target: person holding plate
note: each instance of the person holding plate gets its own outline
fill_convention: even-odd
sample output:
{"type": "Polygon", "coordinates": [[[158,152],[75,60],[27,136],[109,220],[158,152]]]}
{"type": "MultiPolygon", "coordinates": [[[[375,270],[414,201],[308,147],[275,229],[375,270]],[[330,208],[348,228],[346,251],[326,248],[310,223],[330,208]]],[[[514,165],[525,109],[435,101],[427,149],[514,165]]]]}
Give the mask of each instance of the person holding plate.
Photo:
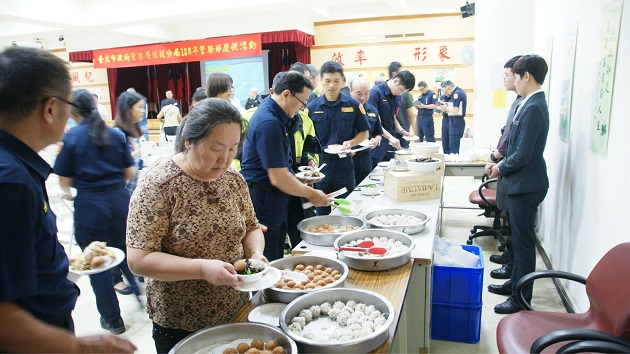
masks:
{"type": "MultiPolygon", "coordinates": [[[[91,93],[84,89],[74,90],[71,115],[79,125],[66,133],[63,139],[63,146],[55,161],[54,170],[59,176],[59,183],[64,192],[63,199],[74,200],[74,218],[75,238],[79,246],[84,250],[92,241],[104,241],[109,246],[125,250],[125,238],[127,214],[130,196],[124,182],[135,177],[136,169],[124,135],[115,129],[107,126],[98,113],[91,93]],[[70,190],[71,186],[77,189],[77,196],[73,197],[70,190]]],[[[101,327],[119,335],[126,331],[115,290],[112,285],[113,277],[110,270],[90,275],[90,282],[95,295],[97,308],[101,316],[100,321],[101,327]]],[[[141,293],[133,275],[129,269],[126,261],[122,261],[119,266],[136,296],[141,293]]]]}
{"type": "Polygon", "coordinates": [[[241,142],[244,121],[239,112],[229,101],[218,98],[207,98],[198,103],[188,114],[180,129],[179,152],[170,159],[159,164],[139,183],[130,203],[127,232],[127,248],[129,264],[134,273],[146,277],[147,310],[153,322],[153,338],[158,353],[166,353],[184,337],[203,328],[228,322],[249,299],[249,294],[233,288],[244,284],[237,277],[232,263],[239,259],[266,260],[263,254],[265,242],[244,178],[230,166],[241,142]]]}

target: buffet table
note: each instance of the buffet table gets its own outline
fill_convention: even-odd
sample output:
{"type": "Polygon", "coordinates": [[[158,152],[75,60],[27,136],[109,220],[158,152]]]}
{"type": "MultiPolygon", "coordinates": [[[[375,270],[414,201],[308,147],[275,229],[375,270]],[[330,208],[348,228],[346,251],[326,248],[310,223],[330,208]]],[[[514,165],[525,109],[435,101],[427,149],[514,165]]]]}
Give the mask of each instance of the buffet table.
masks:
{"type": "MultiPolygon", "coordinates": [[[[383,194],[381,185],[381,194],[376,196],[366,196],[355,190],[346,198],[359,204],[362,208],[357,214],[362,216],[371,211],[384,208],[400,208],[416,210],[426,214],[430,218],[424,230],[418,233],[409,235],[416,244],[411,253],[412,260],[408,264],[388,271],[376,272],[368,272],[351,269],[345,283],[345,288],[357,288],[374,291],[386,297],[393,305],[395,309],[395,319],[389,331],[389,338],[373,353],[398,353],[427,352],[429,347],[429,339],[431,299],[431,268],[434,238],[438,231],[440,202],[439,198],[431,200],[408,202],[397,202],[383,194]]],[[[259,292],[233,317],[232,322],[247,321],[247,316],[252,309],[268,301],[259,292]]],[[[294,256],[314,251],[323,251],[334,252],[332,247],[317,246],[302,242],[293,249],[294,256]]],[[[376,183],[367,179],[361,184],[376,183]]],[[[340,214],[337,210],[331,214],[340,214]]]]}
{"type": "Polygon", "coordinates": [[[480,179],[485,172],[485,165],[489,162],[483,161],[455,162],[451,162],[445,161],[445,176],[473,176],[480,179]]]}

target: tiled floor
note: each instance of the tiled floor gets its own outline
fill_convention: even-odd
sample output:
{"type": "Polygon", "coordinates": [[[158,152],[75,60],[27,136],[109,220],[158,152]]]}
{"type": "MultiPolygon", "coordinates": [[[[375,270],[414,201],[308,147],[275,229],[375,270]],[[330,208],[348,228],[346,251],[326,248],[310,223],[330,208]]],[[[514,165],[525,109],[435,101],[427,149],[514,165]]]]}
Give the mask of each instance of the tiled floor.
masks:
{"type": "MultiPolygon", "coordinates": [[[[482,247],[485,261],[484,287],[481,332],[481,339],[479,343],[473,344],[432,340],[431,345],[431,352],[440,353],[497,353],[495,334],[497,323],[504,316],[493,313],[493,306],[504,301],[505,297],[489,293],[485,289],[488,284],[498,284],[502,282],[489,277],[489,272],[497,266],[489,262],[488,256],[497,252],[495,240],[490,237],[477,239],[476,244],[482,247]]],[[[139,304],[133,295],[118,295],[122,315],[128,331],[121,335],[128,338],[138,347],[138,353],[156,353],[151,335],[151,323],[144,309],[139,304]]],[[[105,332],[99,326],[99,317],[95,304],[94,296],[87,276],[82,276],[77,282],[81,292],[73,316],[76,327],[76,333],[78,336],[105,332]]],[[[465,243],[471,226],[475,224],[490,224],[490,220],[477,216],[480,210],[462,209],[445,209],[442,216],[442,236],[461,244],[465,243]]],[[[479,181],[466,177],[445,177],[444,205],[470,207],[467,199],[470,192],[478,186],[479,181]]],[[[67,248],[72,233],[72,215],[68,208],[62,204],[56,180],[53,175],[48,183],[51,205],[58,216],[59,238],[67,248]]],[[[536,282],[535,287],[534,304],[536,308],[557,311],[565,311],[559,300],[553,284],[549,282],[536,282]]],[[[70,253],[75,254],[80,251],[75,244],[70,253]]],[[[540,260],[537,265],[538,269],[545,269],[543,264],[540,260]]]]}

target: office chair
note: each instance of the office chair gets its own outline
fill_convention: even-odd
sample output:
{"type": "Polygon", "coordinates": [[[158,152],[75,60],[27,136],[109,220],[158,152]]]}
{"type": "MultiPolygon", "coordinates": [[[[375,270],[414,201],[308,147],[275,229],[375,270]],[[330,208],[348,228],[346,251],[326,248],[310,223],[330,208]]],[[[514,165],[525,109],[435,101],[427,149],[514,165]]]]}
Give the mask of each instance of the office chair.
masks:
{"type": "Polygon", "coordinates": [[[520,279],[515,289],[518,301],[525,310],[505,317],[499,322],[496,334],[498,348],[500,353],[521,353],[562,352],[571,353],[591,350],[604,353],[619,352],[630,353],[630,282],[627,277],[630,272],[630,241],[616,246],[606,253],[596,265],[587,278],[571,273],[553,270],[533,272],[520,279]],[[563,313],[533,310],[522,294],[523,287],[536,279],[550,277],[575,281],[586,285],[586,293],[590,303],[590,309],[584,313],[563,313]]]}
{"type": "Polygon", "coordinates": [[[502,211],[498,208],[497,203],[496,188],[494,184],[497,180],[496,178],[488,179],[488,174],[482,175],[482,182],[477,190],[470,193],[469,198],[470,203],[478,205],[484,212],[478,216],[493,217],[493,226],[475,225],[471,230],[471,235],[468,237],[467,244],[472,245],[473,239],[483,236],[492,236],[500,241],[499,251],[505,251],[506,239],[510,233],[507,224],[507,218],[502,216],[502,211]]]}

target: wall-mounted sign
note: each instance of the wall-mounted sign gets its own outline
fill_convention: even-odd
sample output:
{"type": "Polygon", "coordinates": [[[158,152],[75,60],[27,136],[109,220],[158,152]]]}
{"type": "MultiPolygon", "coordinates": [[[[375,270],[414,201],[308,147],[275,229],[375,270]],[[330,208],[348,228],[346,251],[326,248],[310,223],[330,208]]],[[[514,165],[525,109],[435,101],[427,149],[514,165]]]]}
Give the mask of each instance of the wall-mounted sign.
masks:
{"type": "Polygon", "coordinates": [[[175,42],[98,50],[94,50],[94,68],[115,68],[154,65],[198,61],[212,60],[258,56],[262,55],[261,33],[243,35],[212,38],[197,40],[175,42]]]}

